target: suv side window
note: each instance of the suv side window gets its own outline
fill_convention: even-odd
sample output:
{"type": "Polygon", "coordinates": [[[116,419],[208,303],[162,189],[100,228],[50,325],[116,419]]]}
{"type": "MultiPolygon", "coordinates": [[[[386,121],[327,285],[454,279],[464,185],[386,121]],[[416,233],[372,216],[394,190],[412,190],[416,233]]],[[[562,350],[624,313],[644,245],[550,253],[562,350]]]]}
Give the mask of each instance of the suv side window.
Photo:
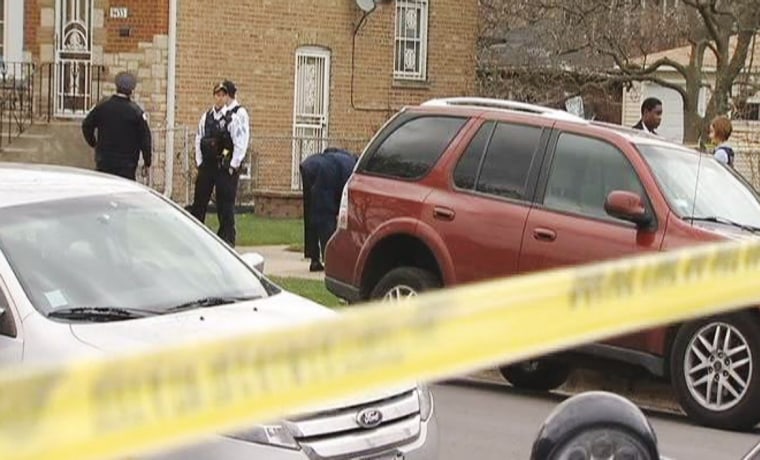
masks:
{"type": "Polygon", "coordinates": [[[427,174],[443,153],[447,147],[469,118],[445,116],[422,116],[410,120],[400,126],[388,136],[371,156],[362,169],[369,173],[406,179],[418,179],[427,174]]]}
{"type": "Polygon", "coordinates": [[[611,144],[597,139],[562,132],[558,139],[547,184],[544,205],[549,208],[600,218],[612,219],[604,209],[604,203],[609,192],[613,190],[624,190],[634,192],[645,198],[643,188],[634,169],[623,153],[611,144]]]}
{"type": "Polygon", "coordinates": [[[522,125],[499,123],[496,128],[490,142],[477,183],[477,191],[507,198],[522,200],[527,200],[526,189],[529,174],[537,148],[540,144],[542,128],[522,125]]]}
{"type": "Polygon", "coordinates": [[[494,122],[488,122],[483,124],[471,141],[467,148],[460,158],[454,171],[454,182],[457,187],[463,189],[474,189],[477,178],[477,175],[486,146],[493,130],[494,122]]]}

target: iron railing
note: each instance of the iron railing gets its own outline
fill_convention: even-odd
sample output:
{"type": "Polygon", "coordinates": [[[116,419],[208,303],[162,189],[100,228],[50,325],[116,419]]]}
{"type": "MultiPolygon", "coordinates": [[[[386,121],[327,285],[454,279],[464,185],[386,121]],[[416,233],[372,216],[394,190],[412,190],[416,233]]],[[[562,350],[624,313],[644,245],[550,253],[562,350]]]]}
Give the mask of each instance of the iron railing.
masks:
{"type": "Polygon", "coordinates": [[[34,122],[35,115],[34,106],[36,85],[35,80],[37,68],[33,62],[14,62],[0,61],[0,150],[5,145],[10,144],[15,136],[19,135],[34,122]]]}
{"type": "Polygon", "coordinates": [[[63,61],[55,63],[16,62],[0,61],[0,150],[36,122],[49,122],[54,116],[71,117],[82,117],[102,96],[102,84],[107,69],[101,65],[94,65],[87,61],[63,61]]]}

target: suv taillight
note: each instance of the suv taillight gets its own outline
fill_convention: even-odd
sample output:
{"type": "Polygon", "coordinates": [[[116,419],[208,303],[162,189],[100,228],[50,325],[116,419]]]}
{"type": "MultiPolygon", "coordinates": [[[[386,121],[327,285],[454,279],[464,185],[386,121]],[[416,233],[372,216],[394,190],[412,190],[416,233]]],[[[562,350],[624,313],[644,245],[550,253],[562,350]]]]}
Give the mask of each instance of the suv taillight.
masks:
{"type": "Polygon", "coordinates": [[[337,221],[337,228],[341,230],[346,230],[348,225],[348,181],[344,186],[341,197],[338,216],[337,221]]]}

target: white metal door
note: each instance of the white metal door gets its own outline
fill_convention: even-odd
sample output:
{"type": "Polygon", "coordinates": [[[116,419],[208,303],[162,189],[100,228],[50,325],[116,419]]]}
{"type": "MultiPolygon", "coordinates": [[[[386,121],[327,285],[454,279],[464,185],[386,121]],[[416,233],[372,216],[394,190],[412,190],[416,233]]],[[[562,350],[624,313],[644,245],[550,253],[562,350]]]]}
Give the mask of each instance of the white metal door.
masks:
{"type": "Polygon", "coordinates": [[[329,107],[330,71],[330,52],[322,48],[314,47],[303,47],[298,49],[296,53],[292,159],[292,187],[295,191],[301,188],[299,165],[303,159],[312,154],[320,152],[327,147],[329,107]]]}
{"type": "Polygon", "coordinates": [[[93,0],[56,0],[55,71],[55,115],[63,117],[79,117],[84,115],[92,105],[91,84],[92,30],[92,18],[93,0]]]}

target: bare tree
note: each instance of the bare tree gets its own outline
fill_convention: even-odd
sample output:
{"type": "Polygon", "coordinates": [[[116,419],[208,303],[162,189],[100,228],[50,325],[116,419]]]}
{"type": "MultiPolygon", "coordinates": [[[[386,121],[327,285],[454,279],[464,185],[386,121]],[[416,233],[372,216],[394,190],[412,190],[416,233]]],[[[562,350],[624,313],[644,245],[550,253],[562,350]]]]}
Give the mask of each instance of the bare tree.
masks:
{"type": "Polygon", "coordinates": [[[493,85],[496,75],[523,73],[529,78],[538,71],[552,77],[553,88],[561,87],[565,93],[581,93],[590,86],[607,89],[636,82],[653,82],[678,92],[683,100],[685,142],[692,143],[701,140],[713,116],[726,113],[758,90],[757,65],[754,61],[756,36],[760,28],[760,0],[480,0],[483,17],[480,47],[480,74],[493,85]],[[522,30],[534,38],[519,48],[525,62],[509,58],[504,52],[513,37],[522,30]],[[682,59],[674,59],[660,52],[673,47],[684,47],[686,52],[682,59]],[[700,92],[708,89],[709,98],[703,113],[699,110],[700,92]],[[680,81],[660,77],[663,70],[670,70],[680,77],[680,81]],[[568,79],[568,75],[579,75],[585,78],[568,79]]]}

